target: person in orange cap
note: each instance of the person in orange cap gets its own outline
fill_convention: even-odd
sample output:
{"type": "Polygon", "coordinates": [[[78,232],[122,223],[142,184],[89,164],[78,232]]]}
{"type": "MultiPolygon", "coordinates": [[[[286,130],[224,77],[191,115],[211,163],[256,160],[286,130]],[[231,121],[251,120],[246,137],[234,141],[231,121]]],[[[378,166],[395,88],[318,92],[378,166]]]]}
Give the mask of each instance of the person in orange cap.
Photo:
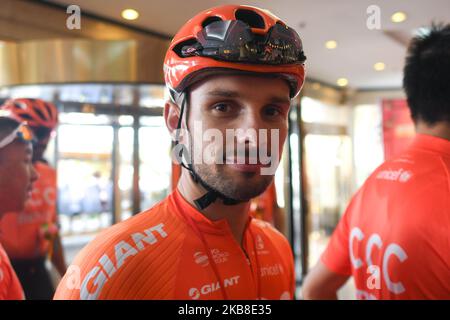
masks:
{"type": "MultiPolygon", "coordinates": [[[[0,116],[0,219],[2,219],[5,213],[11,211],[18,211],[23,209],[26,201],[31,195],[32,184],[35,182],[38,176],[32,164],[32,148],[31,144],[33,137],[32,133],[28,126],[24,123],[20,123],[8,117],[0,116]]],[[[6,253],[0,243],[0,300],[24,300],[24,294],[21,285],[6,253]]]]}

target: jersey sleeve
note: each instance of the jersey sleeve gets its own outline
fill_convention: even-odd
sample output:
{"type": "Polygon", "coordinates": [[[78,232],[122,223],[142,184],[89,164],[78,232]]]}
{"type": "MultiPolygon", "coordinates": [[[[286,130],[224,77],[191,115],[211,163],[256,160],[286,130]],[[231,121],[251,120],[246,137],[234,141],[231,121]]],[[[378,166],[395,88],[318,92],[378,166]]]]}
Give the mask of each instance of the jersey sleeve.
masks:
{"type": "Polygon", "coordinates": [[[342,217],[333,233],[331,238],[326,249],[322,255],[320,260],[327,268],[336,273],[341,275],[345,275],[350,276],[352,271],[349,250],[349,221],[352,210],[352,203],[351,203],[342,217]]]}
{"type": "Polygon", "coordinates": [[[72,263],[68,268],[65,274],[57,287],[54,298],[56,300],[82,300],[89,299],[94,300],[98,299],[103,285],[106,280],[102,267],[98,262],[104,256],[104,265],[113,268],[110,261],[106,257],[113,255],[115,238],[108,234],[104,231],[80,251],[72,263]]]}

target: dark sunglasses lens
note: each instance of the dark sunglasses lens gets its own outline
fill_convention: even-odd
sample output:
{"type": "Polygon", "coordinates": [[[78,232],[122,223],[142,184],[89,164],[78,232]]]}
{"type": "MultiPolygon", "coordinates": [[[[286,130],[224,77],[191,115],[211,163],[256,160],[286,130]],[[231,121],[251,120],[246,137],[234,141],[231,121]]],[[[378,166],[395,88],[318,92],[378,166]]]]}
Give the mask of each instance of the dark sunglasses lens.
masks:
{"type": "Polygon", "coordinates": [[[293,30],[287,27],[277,24],[272,28],[272,29],[267,38],[266,43],[266,54],[264,58],[266,61],[271,62],[286,63],[303,62],[303,53],[302,44],[300,38],[297,33],[293,30]]]}
{"type": "Polygon", "coordinates": [[[237,46],[252,40],[253,38],[251,31],[248,25],[242,22],[243,21],[217,21],[212,23],[208,25],[199,33],[198,38],[199,41],[202,46],[206,46],[213,43],[228,46],[237,46]]]}
{"type": "Polygon", "coordinates": [[[200,32],[198,39],[203,48],[202,55],[221,60],[230,61],[257,62],[257,52],[258,52],[255,41],[255,36],[248,25],[241,21],[238,20],[234,21],[219,21],[212,23],[200,32]]]}
{"type": "Polygon", "coordinates": [[[183,47],[182,55],[186,56],[196,56],[194,55],[209,57],[219,60],[254,63],[283,64],[302,62],[306,59],[303,54],[302,43],[299,36],[296,31],[286,26],[279,24],[275,24],[270,30],[267,36],[261,36],[253,33],[248,24],[238,20],[216,21],[211,23],[201,30],[197,35],[197,39],[198,43],[183,47]]]}

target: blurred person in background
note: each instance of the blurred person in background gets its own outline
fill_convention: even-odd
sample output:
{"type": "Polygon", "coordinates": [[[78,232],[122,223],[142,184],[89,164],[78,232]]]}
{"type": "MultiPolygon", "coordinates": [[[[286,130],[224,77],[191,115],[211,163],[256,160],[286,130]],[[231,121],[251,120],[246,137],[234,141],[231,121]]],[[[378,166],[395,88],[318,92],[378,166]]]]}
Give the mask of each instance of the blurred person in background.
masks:
{"type": "Polygon", "coordinates": [[[46,262],[48,258],[61,276],[65,273],[66,267],[61,240],[59,235],[56,202],[57,189],[56,172],[43,157],[52,133],[56,128],[58,121],[58,112],[56,106],[51,103],[38,99],[12,99],[5,102],[1,109],[9,111],[16,120],[27,122],[35,137],[33,145],[33,164],[40,177],[33,186],[32,195],[21,212],[12,212],[6,213],[0,223],[0,242],[5,249],[20,280],[27,299],[52,299],[54,292],[54,286],[46,262]]]}
{"type": "MultiPolygon", "coordinates": [[[[20,123],[8,117],[0,116],[0,221],[5,213],[12,211],[18,212],[24,209],[26,199],[31,196],[32,185],[36,180],[38,176],[32,164],[32,146],[31,144],[33,136],[31,131],[24,123],[20,123]]],[[[0,242],[0,300],[24,300],[24,294],[19,281],[7,255],[0,242]]]]}
{"type": "Polygon", "coordinates": [[[450,24],[444,25],[433,25],[428,32],[414,38],[410,44],[404,69],[403,83],[412,117],[415,123],[417,134],[409,148],[399,156],[382,164],[367,180],[351,201],[319,262],[306,277],[302,290],[305,299],[336,299],[336,291],[353,275],[358,299],[450,299],[450,24]]]}

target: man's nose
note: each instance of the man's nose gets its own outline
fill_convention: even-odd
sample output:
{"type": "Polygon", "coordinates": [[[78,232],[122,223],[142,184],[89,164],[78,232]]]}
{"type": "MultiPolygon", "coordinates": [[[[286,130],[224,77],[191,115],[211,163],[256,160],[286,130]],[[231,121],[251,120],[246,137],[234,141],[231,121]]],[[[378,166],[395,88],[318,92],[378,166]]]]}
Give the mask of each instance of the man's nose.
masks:
{"type": "Polygon", "coordinates": [[[242,119],[242,120],[239,124],[237,137],[238,143],[244,143],[251,147],[257,147],[258,132],[263,126],[261,118],[256,112],[248,112],[242,119]]]}

